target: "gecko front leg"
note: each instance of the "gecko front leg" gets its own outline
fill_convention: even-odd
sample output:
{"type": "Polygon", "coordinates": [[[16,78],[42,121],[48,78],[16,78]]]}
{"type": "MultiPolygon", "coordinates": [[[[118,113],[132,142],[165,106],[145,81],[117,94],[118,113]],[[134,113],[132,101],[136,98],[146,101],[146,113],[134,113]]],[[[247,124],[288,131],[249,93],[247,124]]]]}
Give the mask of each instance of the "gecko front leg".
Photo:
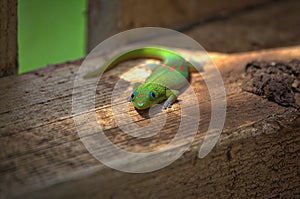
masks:
{"type": "Polygon", "coordinates": [[[170,108],[171,108],[172,105],[176,100],[179,94],[179,91],[177,90],[167,90],[166,94],[167,98],[167,99],[162,106],[163,109],[170,108]]]}

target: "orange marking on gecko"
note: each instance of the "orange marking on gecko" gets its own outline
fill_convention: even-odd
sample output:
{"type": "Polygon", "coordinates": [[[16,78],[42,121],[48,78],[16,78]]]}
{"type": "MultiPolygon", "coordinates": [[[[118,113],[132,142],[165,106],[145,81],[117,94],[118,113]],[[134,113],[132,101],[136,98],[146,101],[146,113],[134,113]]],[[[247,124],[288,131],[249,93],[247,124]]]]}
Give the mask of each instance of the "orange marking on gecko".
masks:
{"type": "Polygon", "coordinates": [[[139,94],[136,96],[140,97],[144,97],[149,95],[147,94],[139,94]]]}
{"type": "Polygon", "coordinates": [[[169,70],[176,70],[176,66],[171,66],[170,65],[169,70]]]}
{"type": "Polygon", "coordinates": [[[180,67],[180,71],[184,71],[185,67],[183,65],[181,66],[180,67]]]}

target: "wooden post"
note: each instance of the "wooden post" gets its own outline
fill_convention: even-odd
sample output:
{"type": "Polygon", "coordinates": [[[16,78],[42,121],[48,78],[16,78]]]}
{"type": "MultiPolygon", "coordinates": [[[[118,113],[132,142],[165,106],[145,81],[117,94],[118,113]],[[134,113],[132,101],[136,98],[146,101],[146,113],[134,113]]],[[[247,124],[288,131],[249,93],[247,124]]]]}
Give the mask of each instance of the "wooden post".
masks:
{"type": "Polygon", "coordinates": [[[106,38],[115,34],[120,31],[121,23],[121,0],[88,0],[88,10],[87,15],[88,19],[87,46],[88,51],[92,50],[93,48],[106,38]]]}
{"type": "Polygon", "coordinates": [[[1,0],[0,3],[0,77],[6,76],[8,75],[17,74],[18,66],[18,56],[17,33],[17,0],[1,0]]]}

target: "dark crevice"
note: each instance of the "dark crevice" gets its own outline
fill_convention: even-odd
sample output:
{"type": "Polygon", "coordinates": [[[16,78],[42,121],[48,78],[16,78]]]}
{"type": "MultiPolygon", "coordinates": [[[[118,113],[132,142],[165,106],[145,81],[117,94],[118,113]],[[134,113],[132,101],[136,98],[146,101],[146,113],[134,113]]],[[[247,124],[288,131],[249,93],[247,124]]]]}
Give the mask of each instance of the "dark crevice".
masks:
{"type": "Polygon", "coordinates": [[[300,60],[292,60],[288,62],[280,62],[274,61],[270,62],[260,61],[252,61],[246,65],[246,74],[242,86],[243,90],[262,96],[266,98],[270,101],[273,101],[280,105],[285,106],[289,106],[299,108],[300,85],[300,60]]]}

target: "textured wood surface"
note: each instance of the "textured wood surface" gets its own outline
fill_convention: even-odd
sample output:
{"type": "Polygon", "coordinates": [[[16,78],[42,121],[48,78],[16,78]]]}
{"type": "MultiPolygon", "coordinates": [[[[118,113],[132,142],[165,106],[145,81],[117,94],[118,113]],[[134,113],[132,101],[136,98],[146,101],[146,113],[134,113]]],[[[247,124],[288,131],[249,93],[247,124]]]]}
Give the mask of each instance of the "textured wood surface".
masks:
{"type": "Polygon", "coordinates": [[[17,74],[18,58],[17,32],[17,0],[1,0],[0,3],[0,59],[0,77],[15,74],[17,74]]]}
{"type": "MultiPolygon", "coordinates": [[[[3,77],[0,81],[0,88],[2,92],[0,99],[0,143],[2,147],[0,154],[0,189],[2,198],[13,196],[20,198],[50,198],[73,197],[78,198],[87,197],[116,198],[133,197],[152,198],[176,196],[180,198],[253,197],[276,197],[291,198],[299,196],[300,179],[299,175],[300,123],[299,110],[291,107],[284,107],[255,95],[241,90],[241,85],[246,63],[253,60],[287,60],[300,57],[300,46],[296,47],[227,55],[211,53],[221,73],[225,85],[227,97],[227,114],[224,129],[217,144],[208,156],[202,159],[197,159],[197,152],[206,132],[210,117],[210,100],[202,78],[199,74],[192,74],[192,86],[202,94],[198,96],[201,113],[201,118],[198,132],[189,150],[179,159],[166,168],[154,172],[141,174],[130,174],[121,172],[108,168],[95,159],[86,149],[80,140],[75,127],[73,118],[81,115],[72,115],[71,105],[75,74],[82,60],[55,65],[39,70],[18,76],[3,77]]],[[[105,134],[114,144],[136,152],[155,150],[171,140],[177,129],[180,112],[179,105],[175,104],[173,109],[168,111],[169,122],[159,135],[142,141],[131,138],[123,134],[116,126],[113,120],[110,108],[110,97],[114,82],[137,61],[123,63],[116,69],[106,72],[97,88],[96,109],[98,119],[105,129],[105,134]]],[[[143,117],[137,117],[134,110],[130,111],[139,122],[146,121],[143,117]]],[[[89,130],[93,132],[93,125],[89,130]]]]}

